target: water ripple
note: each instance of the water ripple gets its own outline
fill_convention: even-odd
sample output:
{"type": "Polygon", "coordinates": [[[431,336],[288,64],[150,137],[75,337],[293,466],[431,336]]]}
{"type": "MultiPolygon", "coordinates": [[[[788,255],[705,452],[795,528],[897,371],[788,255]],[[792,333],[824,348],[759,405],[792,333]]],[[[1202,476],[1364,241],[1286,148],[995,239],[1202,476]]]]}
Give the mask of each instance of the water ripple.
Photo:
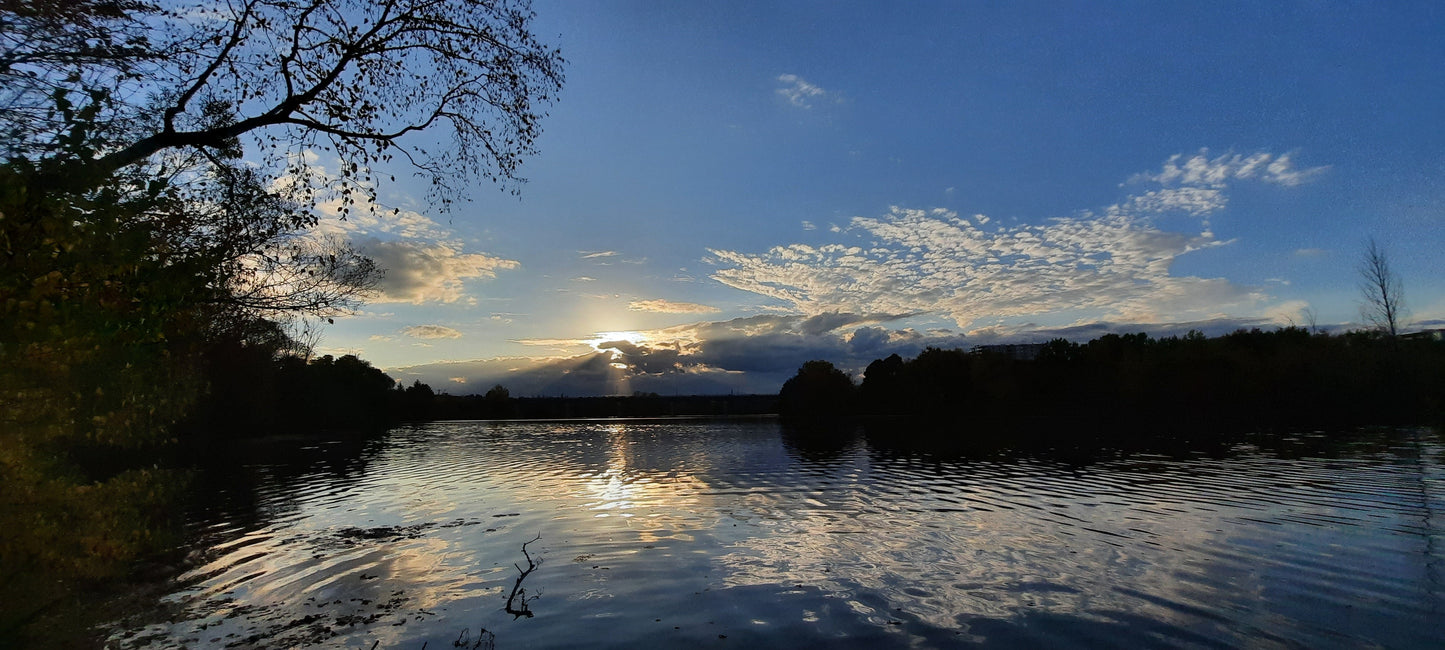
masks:
{"type": "Polygon", "coordinates": [[[790,437],[773,422],[590,423],[447,423],[399,428],[378,444],[318,443],[291,460],[264,451],[218,481],[214,499],[194,513],[191,567],[176,577],[161,620],[120,620],[112,629],[111,646],[129,648],[230,646],[443,647],[463,629],[483,627],[497,634],[497,647],[682,645],[726,638],[762,647],[823,645],[840,640],[883,647],[969,645],[1268,647],[1367,645],[1428,648],[1444,643],[1441,583],[1445,563],[1442,446],[1433,434],[1412,432],[1323,447],[1319,438],[1248,441],[1208,454],[1105,453],[1084,461],[1043,456],[954,458],[884,451],[847,434],[816,449],[790,437]],[[515,619],[501,610],[517,576],[521,544],[541,534],[529,551],[544,564],[526,580],[536,618],[515,619]]]}

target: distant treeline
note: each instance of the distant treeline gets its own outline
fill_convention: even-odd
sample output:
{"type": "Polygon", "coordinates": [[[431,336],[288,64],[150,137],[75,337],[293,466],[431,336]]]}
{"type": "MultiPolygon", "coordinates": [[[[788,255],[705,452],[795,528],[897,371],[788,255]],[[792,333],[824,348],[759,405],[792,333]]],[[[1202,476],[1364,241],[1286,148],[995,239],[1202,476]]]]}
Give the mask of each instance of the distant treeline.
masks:
{"type": "Polygon", "coordinates": [[[809,362],[781,389],[780,412],[793,420],[856,415],[872,419],[901,417],[948,425],[951,431],[1024,433],[1068,436],[1084,431],[1132,435],[1198,433],[1280,428],[1330,428],[1377,424],[1435,423],[1445,412],[1445,343],[1430,335],[1391,337],[1369,332],[1330,335],[1293,327],[1272,331],[1244,330],[1211,339],[1196,331],[1182,337],[1152,338],[1144,334],[1108,335],[1080,345],[1060,338],[1041,345],[967,351],[930,348],[910,360],[895,355],[870,363],[859,386],[825,360],[809,362]]]}
{"type": "Polygon", "coordinates": [[[262,330],[261,335],[213,343],[202,358],[208,390],[191,417],[178,428],[182,437],[253,437],[326,431],[365,435],[380,432],[399,422],[468,419],[538,419],[752,415],[777,413],[777,395],[662,396],[655,393],[636,393],[630,396],[586,397],[512,397],[506,388],[498,384],[483,395],[452,395],[438,392],[419,380],[405,387],[369,363],[354,356],[305,358],[282,352],[283,333],[262,330]]]}
{"type": "Polygon", "coordinates": [[[710,416],[715,417],[777,414],[778,399],[777,395],[719,395],[663,396],[653,393],[603,397],[525,397],[521,398],[499,397],[495,388],[484,396],[436,395],[427,417],[414,419],[555,419],[578,418],[635,418],[685,416],[710,416]]]}

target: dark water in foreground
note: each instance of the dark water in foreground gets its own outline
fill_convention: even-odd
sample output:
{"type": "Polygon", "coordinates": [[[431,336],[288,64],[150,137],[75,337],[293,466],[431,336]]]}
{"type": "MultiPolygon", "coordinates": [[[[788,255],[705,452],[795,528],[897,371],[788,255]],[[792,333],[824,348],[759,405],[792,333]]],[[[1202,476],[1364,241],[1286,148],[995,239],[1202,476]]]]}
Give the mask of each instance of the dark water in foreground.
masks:
{"type": "Polygon", "coordinates": [[[118,647],[235,647],[452,648],[463,629],[472,643],[484,627],[497,648],[620,647],[998,646],[1003,647],[1439,647],[1445,644],[1445,452],[1434,433],[1410,432],[1320,449],[1307,441],[1242,443],[1207,454],[1111,454],[1066,462],[1039,456],[956,459],[881,451],[860,438],[819,448],[784,434],[774,421],[748,422],[443,423],[391,431],[381,442],[249,447],[227,452],[206,507],[195,513],[193,567],[177,579],[157,614],[115,624],[109,644],[118,647]],[[524,584],[534,618],[516,618],[503,610],[524,559],[520,545],[540,534],[528,551],[542,562],[524,584]]]}

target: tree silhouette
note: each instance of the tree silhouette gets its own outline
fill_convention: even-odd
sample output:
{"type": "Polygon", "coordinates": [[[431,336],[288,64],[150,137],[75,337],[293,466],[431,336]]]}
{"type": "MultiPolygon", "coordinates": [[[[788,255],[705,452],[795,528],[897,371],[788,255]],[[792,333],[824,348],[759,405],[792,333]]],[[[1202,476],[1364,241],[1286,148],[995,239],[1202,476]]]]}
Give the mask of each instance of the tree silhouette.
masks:
{"type": "Polygon", "coordinates": [[[1049,445],[1150,440],[1177,434],[1204,440],[1230,432],[1437,422],[1445,413],[1445,344],[1429,337],[1384,338],[1372,332],[1314,333],[1297,326],[1268,331],[1250,328],[1210,339],[1198,331],[1156,339],[1143,334],[1105,335],[1081,345],[1061,339],[1048,342],[1034,361],[977,351],[927,349],[914,359],[887,358],[870,363],[859,393],[859,411],[884,423],[905,416],[911,424],[934,425],[901,434],[917,439],[984,441],[1049,445]]]}
{"type": "Polygon", "coordinates": [[[136,82],[143,66],[156,61],[161,53],[150,41],[151,28],[145,18],[159,11],[154,5],[132,0],[6,0],[0,3],[0,125],[4,126],[0,152],[4,159],[41,157],[61,149],[60,137],[70,129],[67,118],[56,110],[56,97],[74,93],[83,96],[91,93],[92,102],[113,96],[120,85],[136,82]]]}
{"type": "Polygon", "coordinates": [[[820,417],[834,417],[849,414],[854,410],[853,398],[856,390],[850,377],[827,361],[816,360],[805,363],[794,377],[785,382],[779,393],[780,411],[785,416],[820,417]]]}
{"type": "Polygon", "coordinates": [[[1361,312],[1366,322],[1392,338],[1396,337],[1405,311],[1402,281],[1391,266],[1386,252],[1372,237],[1368,242],[1358,267],[1362,299],[1361,312]]]}
{"type": "MultiPolygon", "coordinates": [[[[555,101],[563,79],[561,53],[540,43],[529,31],[533,14],[526,0],[250,0],[221,4],[202,2],[165,9],[143,2],[20,0],[0,4],[0,24],[17,34],[5,40],[0,78],[6,82],[3,129],[16,135],[7,142],[7,156],[36,157],[54,149],[54,134],[64,131],[64,117],[52,110],[51,98],[70,95],[96,104],[96,123],[108,146],[91,161],[100,178],[162,152],[223,153],[236,151],[240,135],[260,134],[267,160],[292,177],[305,177],[312,165],[301,151],[332,151],[342,159],[336,190],[347,210],[361,194],[374,199],[375,180],[369,165],[402,157],[431,181],[440,201],[451,201],[460,180],[479,175],[493,180],[514,181],[522,159],[533,153],[546,107],[555,101]],[[439,147],[415,136],[440,127],[450,131],[452,145],[439,147]],[[64,8],[71,22],[48,15],[52,6],[64,8]],[[149,96],[147,103],[126,103],[116,99],[149,96]]],[[[315,199],[314,186],[301,181],[290,186],[301,199],[315,199]]]]}
{"type": "Polygon", "coordinates": [[[326,318],[351,311],[372,293],[384,272],[347,242],[334,238],[314,236],[309,230],[318,222],[314,215],[267,191],[262,175],[248,167],[220,163],[203,176],[189,181],[183,190],[167,186],[160,190],[177,198],[163,208],[137,216],[154,234],[153,252],[167,264],[194,268],[196,277],[206,279],[196,302],[210,306],[213,321],[222,323],[259,318],[284,319],[297,315],[326,318]]]}
{"type": "Polygon", "coordinates": [[[509,391],[504,386],[497,384],[486,392],[483,399],[487,418],[502,419],[513,417],[515,413],[515,405],[509,391]]]}
{"type": "Polygon", "coordinates": [[[420,421],[432,418],[435,401],[435,394],[432,387],[415,379],[412,385],[404,388],[399,384],[395,391],[397,406],[397,415],[400,419],[410,421],[420,421]]]}

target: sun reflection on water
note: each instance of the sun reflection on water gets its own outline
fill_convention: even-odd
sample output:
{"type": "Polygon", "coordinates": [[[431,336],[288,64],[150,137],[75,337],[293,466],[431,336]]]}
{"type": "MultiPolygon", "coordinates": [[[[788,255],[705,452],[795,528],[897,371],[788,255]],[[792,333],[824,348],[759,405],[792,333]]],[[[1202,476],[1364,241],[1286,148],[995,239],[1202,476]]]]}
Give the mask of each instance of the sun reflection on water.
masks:
{"type": "Polygon", "coordinates": [[[684,468],[663,469],[638,457],[635,448],[645,442],[636,438],[637,426],[625,424],[609,424],[602,429],[607,450],[606,468],[599,472],[585,472],[579,475],[585,497],[589,499],[584,506],[595,513],[594,518],[620,517],[630,518],[640,515],[655,518],[706,507],[702,499],[709,491],[709,485],[684,468]]]}
{"type": "MultiPolygon", "coordinates": [[[[260,634],[253,647],[326,642],[347,647],[443,647],[463,628],[487,627],[510,647],[572,647],[581,639],[605,639],[614,646],[696,645],[726,634],[731,642],[767,647],[830,639],[887,646],[947,646],[970,641],[1043,645],[1114,638],[1122,645],[1169,643],[1239,645],[1262,639],[1284,646],[1343,638],[1412,646],[1437,602],[1422,601],[1417,586],[1420,507],[1409,490],[1420,478],[1377,460],[1314,462],[1254,455],[1183,460],[1141,456],[1079,468],[1028,459],[953,461],[884,454],[856,441],[810,450],[785,445],[773,424],[591,422],[567,423],[445,423],[397,431],[361,474],[336,479],[307,473],[299,486],[277,485],[262,505],[277,518],[252,527],[223,521],[211,526],[226,531],[168,599],[176,620],[132,628],[112,646],[159,648],[222,645],[260,634]],[[500,609],[515,578],[519,544],[541,533],[531,552],[544,563],[527,581],[537,618],[514,621],[500,609]],[[325,627],[339,635],[318,640],[300,633],[325,627]],[[1386,567],[1388,574],[1363,576],[1355,567],[1386,567]],[[1037,636],[1036,623],[1063,635],[1037,636]]],[[[1440,480],[1438,465],[1414,470],[1440,480]]]]}

